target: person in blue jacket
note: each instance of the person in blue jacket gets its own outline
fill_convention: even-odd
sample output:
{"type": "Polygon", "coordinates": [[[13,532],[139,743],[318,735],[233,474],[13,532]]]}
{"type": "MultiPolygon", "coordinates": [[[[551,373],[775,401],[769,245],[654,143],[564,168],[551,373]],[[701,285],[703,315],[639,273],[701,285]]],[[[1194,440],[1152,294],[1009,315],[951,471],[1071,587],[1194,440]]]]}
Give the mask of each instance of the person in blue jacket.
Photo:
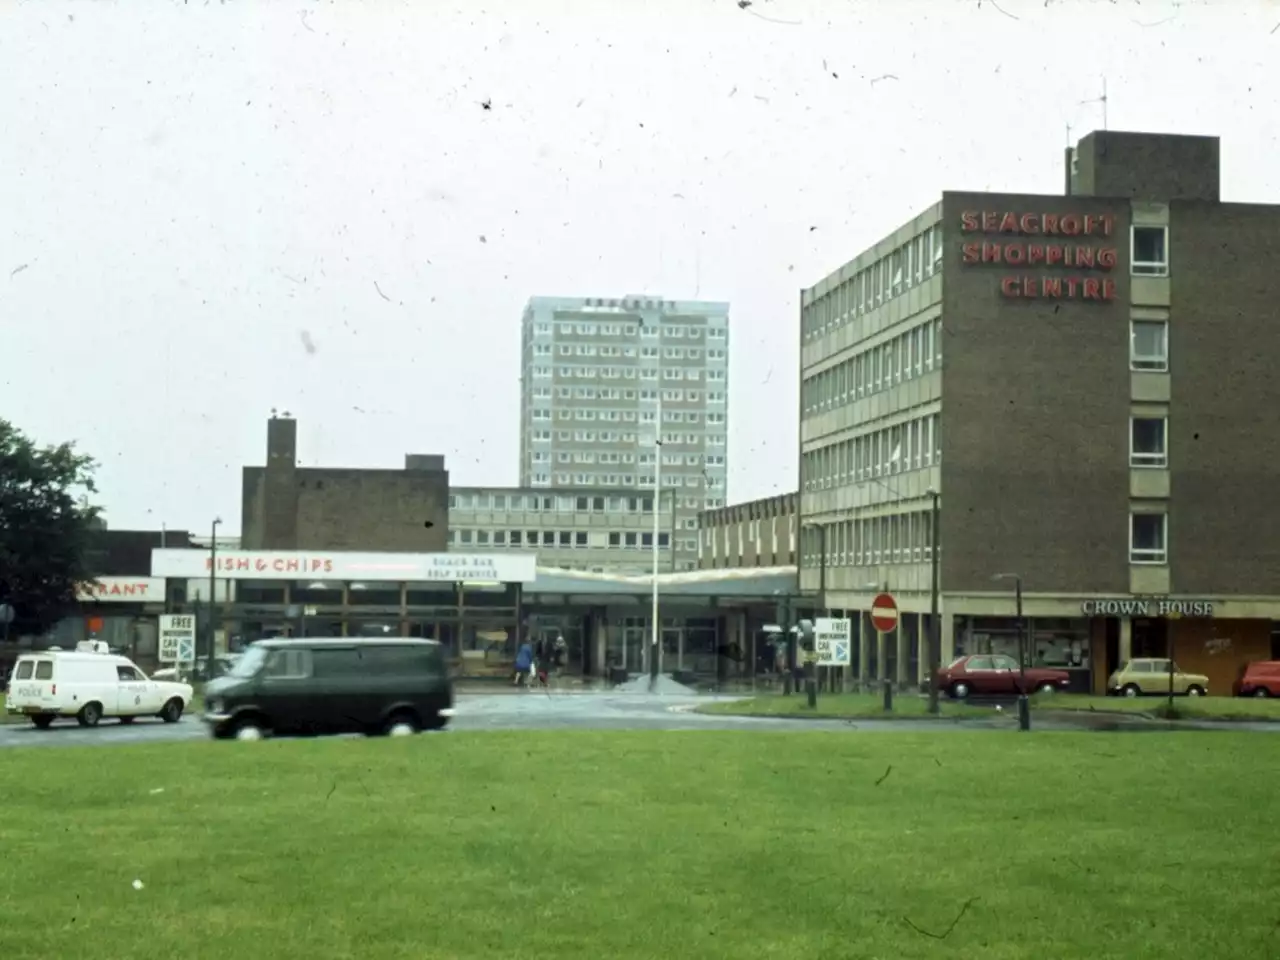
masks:
{"type": "Polygon", "coordinates": [[[522,682],[527,683],[533,660],[533,650],[530,642],[526,641],[520,644],[515,663],[515,676],[512,684],[520,686],[522,682]]]}

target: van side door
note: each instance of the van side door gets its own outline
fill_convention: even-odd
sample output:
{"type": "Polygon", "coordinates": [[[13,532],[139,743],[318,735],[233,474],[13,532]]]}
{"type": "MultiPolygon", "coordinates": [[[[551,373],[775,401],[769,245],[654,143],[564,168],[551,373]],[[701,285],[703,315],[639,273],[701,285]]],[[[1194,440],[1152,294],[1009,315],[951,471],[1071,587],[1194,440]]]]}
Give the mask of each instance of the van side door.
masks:
{"type": "Polygon", "coordinates": [[[121,663],[115,665],[117,692],[114,705],[107,704],[105,712],[109,715],[132,716],[145,715],[156,711],[151,702],[154,698],[151,684],[135,666],[121,663]]]}
{"type": "Polygon", "coordinates": [[[305,649],[284,648],[273,650],[259,681],[258,704],[266,714],[268,722],[276,732],[305,731],[312,729],[316,700],[312,675],[312,651],[305,649]]]}

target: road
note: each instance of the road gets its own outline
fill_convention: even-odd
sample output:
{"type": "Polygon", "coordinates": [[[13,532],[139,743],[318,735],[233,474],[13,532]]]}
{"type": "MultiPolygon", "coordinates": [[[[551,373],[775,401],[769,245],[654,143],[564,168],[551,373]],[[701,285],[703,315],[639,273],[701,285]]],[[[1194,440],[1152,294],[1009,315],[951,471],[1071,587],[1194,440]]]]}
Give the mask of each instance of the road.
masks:
{"type": "MultiPolygon", "coordinates": [[[[1017,722],[1009,713],[1000,718],[939,722],[912,720],[872,720],[848,721],[711,716],[693,713],[693,707],[716,698],[687,696],[652,696],[644,694],[596,693],[575,694],[531,692],[520,694],[482,694],[460,696],[451,731],[534,729],[648,730],[837,731],[866,733],[1012,729],[1017,722]]],[[[61,721],[45,732],[20,722],[0,725],[0,747],[121,744],[202,740],[209,736],[198,718],[187,717],[177,724],[141,720],[127,726],[108,721],[92,731],[78,727],[73,720],[61,721]]],[[[1082,719],[1035,717],[1035,730],[1081,730],[1082,719]]],[[[1091,729],[1153,729],[1153,725],[1140,721],[1118,723],[1093,719],[1091,729]]],[[[1252,729],[1280,732],[1280,724],[1231,724],[1231,729],[1252,729]]],[[[1221,725],[1193,724],[1189,728],[1218,729],[1221,725]]]]}

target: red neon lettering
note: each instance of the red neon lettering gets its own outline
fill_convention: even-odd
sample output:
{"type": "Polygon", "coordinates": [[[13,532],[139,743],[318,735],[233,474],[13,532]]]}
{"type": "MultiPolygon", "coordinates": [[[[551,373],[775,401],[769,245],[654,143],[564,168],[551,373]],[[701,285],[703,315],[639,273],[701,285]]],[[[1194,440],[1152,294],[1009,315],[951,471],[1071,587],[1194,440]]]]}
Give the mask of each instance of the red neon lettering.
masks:
{"type": "Polygon", "coordinates": [[[1104,278],[1102,282],[1102,299],[1106,301],[1113,301],[1116,297],[1116,281],[1110,278],[1104,278]]]}
{"type": "Polygon", "coordinates": [[[1060,231],[1059,214],[1047,213],[1043,217],[1043,232],[1048,235],[1057,235],[1060,231]]]}
{"type": "Polygon", "coordinates": [[[1082,231],[1082,217],[1078,214],[1070,213],[1062,216],[1061,221],[1061,227],[1063,234],[1070,236],[1079,235],[1082,231]]]}
{"type": "Polygon", "coordinates": [[[1093,268],[1095,260],[1095,252],[1093,248],[1085,247],[1076,247],[1074,250],[1074,260],[1073,265],[1078,268],[1093,268]]]}
{"type": "Polygon", "coordinates": [[[967,243],[962,246],[962,262],[967,265],[974,265],[981,262],[981,244],[975,243],[967,243]]]}
{"type": "Polygon", "coordinates": [[[1019,244],[1010,244],[1005,246],[1003,254],[1005,262],[1011,265],[1022,265],[1025,261],[1025,247],[1019,244]]]}
{"type": "Polygon", "coordinates": [[[1045,259],[1045,247],[1041,244],[1030,244],[1027,251],[1027,263],[1030,265],[1039,265],[1043,263],[1045,259]]]}
{"type": "Polygon", "coordinates": [[[1052,297],[1056,298],[1061,297],[1062,286],[1060,278],[1051,276],[1046,276],[1041,280],[1043,292],[1046,297],[1052,297]]]}
{"type": "Polygon", "coordinates": [[[1082,296],[1086,299],[1101,299],[1101,286],[1100,281],[1096,278],[1085,278],[1082,282],[1083,291],[1082,296]]]}
{"type": "Polygon", "coordinates": [[[961,214],[961,226],[962,232],[976,232],[980,229],[979,218],[977,212],[971,211],[963,211],[961,214]]]}
{"type": "Polygon", "coordinates": [[[1000,219],[999,214],[992,212],[984,212],[982,215],[982,232],[986,233],[995,232],[998,230],[1000,219]]]}
{"type": "Polygon", "coordinates": [[[1011,212],[1006,212],[1001,216],[1000,228],[1000,232],[1005,233],[1017,233],[1019,225],[1017,216],[1011,212]]]}
{"type": "Polygon", "coordinates": [[[1025,234],[1037,234],[1040,232],[1039,217],[1035,214],[1027,213],[1021,215],[1019,222],[1020,231],[1025,234]]]}
{"type": "Polygon", "coordinates": [[[1009,297],[1016,297],[1020,295],[1019,284],[1018,278],[1014,277],[1004,277],[1001,282],[1001,291],[1004,296],[1009,297]]]}
{"type": "Polygon", "coordinates": [[[1118,263],[1118,252],[1116,248],[1112,247],[1102,247],[1097,250],[1097,266],[1102,269],[1107,270],[1114,269],[1118,263]]]}
{"type": "Polygon", "coordinates": [[[1064,247],[1057,245],[1049,245],[1046,250],[1046,257],[1045,261],[1047,265],[1054,266],[1062,264],[1064,257],[1064,247]]]}
{"type": "Polygon", "coordinates": [[[983,263],[1001,263],[1002,249],[999,244],[984,242],[981,251],[983,263]]]}

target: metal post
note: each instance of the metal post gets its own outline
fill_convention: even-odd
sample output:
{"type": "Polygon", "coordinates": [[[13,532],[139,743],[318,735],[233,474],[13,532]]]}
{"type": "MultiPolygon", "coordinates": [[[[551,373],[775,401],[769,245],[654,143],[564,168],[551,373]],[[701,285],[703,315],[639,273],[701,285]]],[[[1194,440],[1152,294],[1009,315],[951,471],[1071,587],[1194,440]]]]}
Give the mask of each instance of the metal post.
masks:
{"type": "MultiPolygon", "coordinates": [[[[820,556],[819,606],[824,609],[826,605],[826,540],[827,528],[823,525],[817,525],[820,556]]],[[[816,652],[816,647],[814,651],[807,651],[805,666],[805,682],[808,705],[811,709],[816,707],[817,703],[816,692],[816,664],[814,659],[816,652]]]]}
{"type": "MultiPolygon", "coordinates": [[[[207,654],[207,664],[211,665],[213,661],[215,648],[217,606],[216,602],[217,556],[217,528],[221,522],[221,518],[215,518],[212,522],[211,532],[209,590],[209,636],[207,654]]],[[[192,664],[194,668],[198,664],[192,664]]]]}
{"type": "Polygon", "coordinates": [[[931,603],[929,648],[927,662],[929,693],[928,709],[930,714],[938,714],[940,710],[939,693],[935,679],[941,667],[940,659],[941,651],[941,628],[939,608],[940,597],[939,564],[939,492],[931,489],[931,521],[930,540],[931,562],[931,603]]]}
{"type": "Polygon", "coordinates": [[[1165,623],[1167,642],[1168,666],[1168,691],[1166,719],[1173,719],[1175,670],[1174,657],[1174,636],[1172,624],[1166,618],[1165,623]]]}
{"type": "Polygon", "coordinates": [[[660,387],[657,394],[655,418],[655,454],[652,531],[652,631],[649,670],[651,691],[656,689],[659,672],[659,656],[661,631],[659,601],[659,572],[660,554],[659,547],[662,449],[662,416],[661,393],[660,387]]]}
{"type": "Polygon", "coordinates": [[[1019,662],[1020,676],[1018,706],[1019,729],[1023,731],[1030,731],[1030,721],[1029,702],[1026,685],[1026,668],[1027,650],[1025,622],[1023,614],[1022,587],[1022,580],[1020,576],[1015,579],[1016,615],[1018,624],[1019,646],[1019,662]]]}
{"type": "Polygon", "coordinates": [[[780,625],[786,646],[785,669],[783,691],[784,696],[788,696],[792,693],[796,662],[796,636],[791,633],[792,619],[792,602],[790,596],[784,601],[782,621],[780,625]]]}

